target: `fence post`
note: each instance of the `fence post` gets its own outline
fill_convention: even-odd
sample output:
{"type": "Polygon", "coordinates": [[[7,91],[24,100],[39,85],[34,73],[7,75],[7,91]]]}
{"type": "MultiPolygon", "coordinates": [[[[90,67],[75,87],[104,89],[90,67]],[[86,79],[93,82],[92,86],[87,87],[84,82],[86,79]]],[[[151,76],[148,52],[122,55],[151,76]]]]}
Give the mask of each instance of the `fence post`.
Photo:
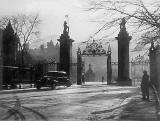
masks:
{"type": "Polygon", "coordinates": [[[33,70],[33,66],[30,66],[30,86],[32,89],[33,78],[33,74],[34,74],[33,70]]]}
{"type": "Polygon", "coordinates": [[[80,47],[79,49],[78,47],[77,56],[77,85],[81,85],[82,84],[81,80],[82,74],[82,66],[81,68],[82,64],[82,60],[80,47]]]}

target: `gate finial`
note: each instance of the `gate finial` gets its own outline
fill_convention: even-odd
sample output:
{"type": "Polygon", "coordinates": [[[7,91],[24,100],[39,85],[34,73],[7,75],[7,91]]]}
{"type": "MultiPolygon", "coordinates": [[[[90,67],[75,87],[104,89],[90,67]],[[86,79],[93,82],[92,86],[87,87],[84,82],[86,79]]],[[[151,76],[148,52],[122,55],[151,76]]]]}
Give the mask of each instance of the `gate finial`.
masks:
{"type": "Polygon", "coordinates": [[[107,54],[111,54],[111,48],[109,43],[107,54]]]}
{"type": "Polygon", "coordinates": [[[155,50],[154,42],[152,40],[150,49],[151,51],[155,50]]]}

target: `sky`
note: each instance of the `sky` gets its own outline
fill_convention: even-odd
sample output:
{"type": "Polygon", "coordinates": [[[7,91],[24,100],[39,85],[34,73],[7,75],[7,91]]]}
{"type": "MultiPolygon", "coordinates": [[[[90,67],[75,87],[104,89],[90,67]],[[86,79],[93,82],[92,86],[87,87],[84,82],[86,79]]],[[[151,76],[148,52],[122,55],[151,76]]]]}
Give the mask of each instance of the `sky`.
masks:
{"type": "MultiPolygon", "coordinates": [[[[92,22],[91,21],[96,19],[97,15],[97,14],[93,12],[89,12],[85,11],[85,8],[88,0],[0,0],[0,17],[8,15],[27,14],[38,13],[40,17],[41,21],[41,23],[39,27],[40,33],[40,38],[43,40],[36,43],[32,43],[31,48],[39,47],[40,44],[44,44],[54,38],[58,39],[62,33],[63,31],[63,24],[65,19],[65,15],[69,15],[69,20],[70,36],[75,42],[73,43],[77,43],[81,42],[86,41],[102,26],[98,23],[92,22]]],[[[115,49],[116,53],[117,51],[117,42],[115,42],[116,44],[111,45],[111,48],[115,49]]],[[[117,29],[114,34],[113,38],[117,36],[119,32],[119,29],[117,29]]],[[[108,44],[104,46],[108,47],[108,44]]],[[[149,0],[144,0],[147,1],[151,1],[149,0]]],[[[129,33],[131,34],[130,30],[129,33]]]]}
{"type": "Polygon", "coordinates": [[[69,24],[68,22],[70,29],[70,37],[76,41],[74,42],[78,42],[85,41],[96,32],[99,27],[100,26],[96,23],[90,22],[94,17],[94,12],[93,14],[85,11],[84,9],[86,5],[87,1],[88,0],[0,0],[0,17],[6,15],[14,15],[24,13],[29,14],[34,13],[38,13],[40,17],[41,21],[40,27],[41,39],[45,38],[50,39],[50,36],[56,36],[56,37],[61,35],[63,31],[63,23],[65,19],[65,15],[68,14],[69,16],[69,24]]]}

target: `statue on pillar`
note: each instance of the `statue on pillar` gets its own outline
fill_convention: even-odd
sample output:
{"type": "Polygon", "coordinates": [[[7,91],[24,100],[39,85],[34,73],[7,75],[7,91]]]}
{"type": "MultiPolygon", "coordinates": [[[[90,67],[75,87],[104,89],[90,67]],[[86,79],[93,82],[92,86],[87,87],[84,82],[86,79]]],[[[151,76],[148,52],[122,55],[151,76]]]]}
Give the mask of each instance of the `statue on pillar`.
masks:
{"type": "Polygon", "coordinates": [[[126,30],[126,22],[125,18],[122,18],[120,25],[120,31],[118,35],[119,36],[115,38],[118,40],[118,80],[119,84],[124,85],[131,85],[131,81],[129,75],[129,43],[132,37],[130,36],[129,35],[127,31],[126,30]]]}
{"type": "Polygon", "coordinates": [[[72,43],[75,41],[71,39],[69,35],[69,28],[66,21],[64,21],[63,28],[64,26],[63,33],[58,40],[60,43],[60,65],[58,69],[58,70],[67,72],[67,75],[70,76],[71,65],[72,61],[72,43]]]}
{"type": "Polygon", "coordinates": [[[121,31],[126,30],[125,23],[126,25],[126,21],[125,18],[122,18],[122,20],[120,24],[120,29],[121,31]]]}
{"type": "Polygon", "coordinates": [[[63,34],[67,34],[68,36],[69,32],[69,28],[66,21],[64,21],[64,27],[63,34]]]}
{"type": "Polygon", "coordinates": [[[120,29],[123,28],[125,28],[126,21],[125,18],[122,18],[122,22],[120,24],[120,29]]]}

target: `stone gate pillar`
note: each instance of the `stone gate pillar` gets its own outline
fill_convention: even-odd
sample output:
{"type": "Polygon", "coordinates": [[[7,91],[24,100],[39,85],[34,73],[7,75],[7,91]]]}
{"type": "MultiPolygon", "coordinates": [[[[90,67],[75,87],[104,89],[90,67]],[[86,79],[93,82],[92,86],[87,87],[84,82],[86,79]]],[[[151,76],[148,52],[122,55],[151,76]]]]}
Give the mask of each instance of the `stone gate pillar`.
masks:
{"type": "Polygon", "coordinates": [[[72,42],[74,42],[74,40],[70,39],[69,32],[69,26],[68,28],[67,23],[68,22],[64,21],[64,27],[63,34],[61,34],[60,39],[57,40],[60,42],[60,62],[59,69],[57,70],[64,71],[66,72],[69,77],[70,75],[70,68],[72,61],[72,42]]]}
{"type": "Polygon", "coordinates": [[[155,85],[158,91],[159,96],[160,98],[160,60],[159,62],[160,58],[160,45],[157,45],[155,49],[156,53],[155,51],[155,65],[156,71],[152,73],[155,73],[154,77],[155,75],[156,77],[155,80],[156,78],[155,83],[157,85],[155,85]]]}
{"type": "Polygon", "coordinates": [[[3,74],[3,62],[2,58],[3,60],[2,55],[2,30],[0,30],[0,90],[2,90],[3,79],[2,74],[3,76],[2,72],[3,74]]]}
{"type": "Polygon", "coordinates": [[[149,52],[150,67],[150,77],[151,83],[155,85],[156,87],[157,89],[158,87],[157,88],[158,85],[157,76],[156,63],[156,50],[154,46],[154,44],[155,43],[151,42],[151,46],[149,52]]]}
{"type": "Polygon", "coordinates": [[[112,75],[112,71],[111,58],[111,49],[109,44],[108,49],[107,56],[108,54],[107,61],[107,83],[108,85],[111,84],[112,75]]]}
{"type": "Polygon", "coordinates": [[[123,18],[121,23],[120,26],[120,31],[118,35],[119,36],[115,38],[118,40],[118,80],[117,80],[120,85],[130,85],[132,84],[129,76],[129,43],[131,39],[131,35],[130,37],[128,33],[126,30],[125,24],[126,24],[125,18],[123,18]]]}
{"type": "Polygon", "coordinates": [[[82,61],[81,52],[80,48],[78,48],[77,55],[77,85],[81,85],[82,84],[81,80],[82,74],[82,61]]]}

